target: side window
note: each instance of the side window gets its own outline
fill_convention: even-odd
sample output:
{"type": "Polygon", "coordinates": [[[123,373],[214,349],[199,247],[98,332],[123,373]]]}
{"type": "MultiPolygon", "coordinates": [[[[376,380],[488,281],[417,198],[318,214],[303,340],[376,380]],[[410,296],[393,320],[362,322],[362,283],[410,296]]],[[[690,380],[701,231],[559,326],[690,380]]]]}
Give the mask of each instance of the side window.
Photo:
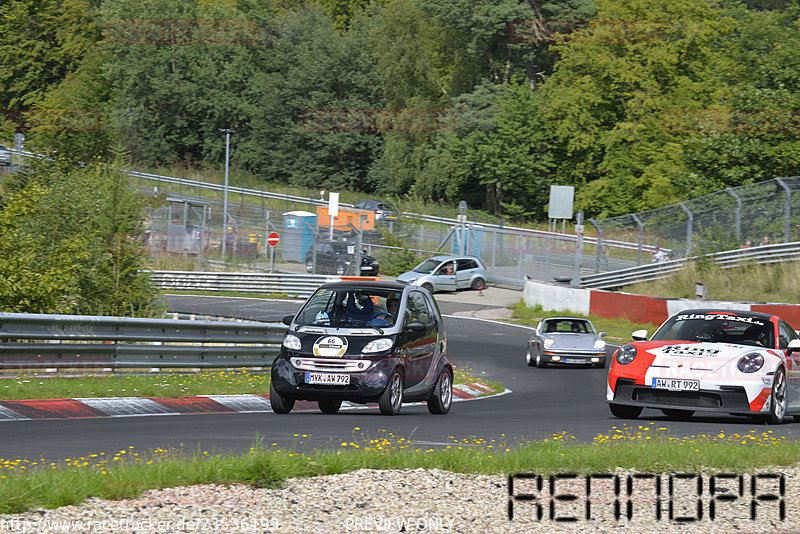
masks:
{"type": "Polygon", "coordinates": [[[457,260],[457,267],[458,271],[462,271],[467,270],[472,268],[471,263],[471,261],[467,259],[461,259],[457,260]]]}
{"type": "Polygon", "coordinates": [[[440,267],[435,274],[438,275],[450,275],[454,273],[454,261],[448,261],[440,267]]]}
{"type": "Polygon", "coordinates": [[[780,321],[779,324],[779,348],[784,350],[788,348],[789,341],[798,337],[796,333],[786,322],[780,321]]]}
{"type": "Polygon", "coordinates": [[[413,292],[409,294],[407,301],[407,318],[409,322],[414,321],[419,321],[425,324],[429,324],[431,321],[430,311],[423,295],[418,292],[413,292]]]}

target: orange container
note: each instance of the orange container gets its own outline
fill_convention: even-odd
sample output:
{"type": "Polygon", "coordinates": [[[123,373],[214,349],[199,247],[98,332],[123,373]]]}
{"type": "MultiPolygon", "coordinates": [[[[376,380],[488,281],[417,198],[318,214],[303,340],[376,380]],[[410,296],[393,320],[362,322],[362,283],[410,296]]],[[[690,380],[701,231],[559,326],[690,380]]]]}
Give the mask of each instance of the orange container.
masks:
{"type": "MultiPolygon", "coordinates": [[[[373,230],[375,227],[375,215],[373,211],[348,208],[344,208],[340,206],[338,210],[338,215],[334,218],[333,227],[340,230],[350,229],[349,223],[357,232],[359,229],[360,215],[367,215],[362,224],[361,229],[366,230],[373,230]]],[[[317,206],[316,211],[318,218],[320,228],[325,228],[329,227],[330,221],[329,211],[327,206],[317,206]]]]}

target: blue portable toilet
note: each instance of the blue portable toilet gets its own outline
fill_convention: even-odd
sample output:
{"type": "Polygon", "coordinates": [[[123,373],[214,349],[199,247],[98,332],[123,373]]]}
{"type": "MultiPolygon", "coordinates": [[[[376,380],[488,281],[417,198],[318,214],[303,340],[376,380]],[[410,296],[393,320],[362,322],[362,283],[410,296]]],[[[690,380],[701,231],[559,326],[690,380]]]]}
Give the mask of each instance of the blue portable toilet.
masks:
{"type": "Polygon", "coordinates": [[[283,214],[283,229],[281,239],[282,258],[286,261],[298,261],[303,262],[307,253],[313,245],[317,221],[316,222],[317,214],[305,211],[291,211],[283,214]]]}
{"type": "Polygon", "coordinates": [[[454,237],[452,241],[453,243],[453,253],[458,254],[472,255],[479,258],[483,258],[483,240],[484,232],[479,225],[467,225],[465,229],[464,238],[467,241],[467,245],[462,253],[459,241],[454,237]]]}

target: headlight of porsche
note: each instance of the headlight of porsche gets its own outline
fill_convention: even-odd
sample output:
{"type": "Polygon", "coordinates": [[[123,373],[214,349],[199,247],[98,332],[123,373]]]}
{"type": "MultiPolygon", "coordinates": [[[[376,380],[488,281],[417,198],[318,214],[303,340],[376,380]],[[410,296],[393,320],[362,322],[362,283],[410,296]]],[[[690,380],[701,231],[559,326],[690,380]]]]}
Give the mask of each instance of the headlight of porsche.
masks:
{"type": "Polygon", "coordinates": [[[630,363],[635,359],[637,352],[635,346],[631,345],[624,345],[618,350],[616,358],[617,362],[622,365],[626,365],[630,363]]]}
{"type": "Polygon", "coordinates": [[[391,349],[393,343],[390,338],[380,338],[369,342],[362,350],[362,353],[372,353],[383,352],[391,349]]]}
{"type": "Polygon", "coordinates": [[[739,370],[744,373],[752,373],[762,369],[764,362],[764,356],[758,353],[749,353],[740,358],[737,364],[739,370]]]}
{"type": "Polygon", "coordinates": [[[604,340],[600,339],[597,339],[594,344],[594,348],[598,350],[603,349],[604,349],[606,344],[604,340]]]}
{"type": "Polygon", "coordinates": [[[301,344],[300,339],[296,336],[292,334],[286,334],[283,340],[282,345],[289,349],[297,351],[301,350],[301,344]]]}
{"type": "Polygon", "coordinates": [[[555,342],[554,339],[550,338],[546,338],[543,342],[543,346],[548,349],[552,347],[553,346],[555,342]]]}

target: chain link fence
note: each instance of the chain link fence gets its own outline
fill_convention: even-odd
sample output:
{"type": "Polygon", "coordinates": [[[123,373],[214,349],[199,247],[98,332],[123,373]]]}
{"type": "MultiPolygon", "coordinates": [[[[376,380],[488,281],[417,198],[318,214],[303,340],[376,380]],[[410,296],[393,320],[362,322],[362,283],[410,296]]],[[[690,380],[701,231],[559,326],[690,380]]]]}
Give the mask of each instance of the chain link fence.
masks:
{"type": "Polygon", "coordinates": [[[630,253],[606,244],[614,240],[636,243],[636,264],[649,263],[650,259],[645,253],[657,246],[667,251],[669,260],[763,244],[785,243],[800,240],[800,195],[795,195],[800,189],[800,177],[779,178],[723,190],[665,207],[607,219],[589,220],[597,230],[603,257],[620,256],[630,258],[630,253]]]}

